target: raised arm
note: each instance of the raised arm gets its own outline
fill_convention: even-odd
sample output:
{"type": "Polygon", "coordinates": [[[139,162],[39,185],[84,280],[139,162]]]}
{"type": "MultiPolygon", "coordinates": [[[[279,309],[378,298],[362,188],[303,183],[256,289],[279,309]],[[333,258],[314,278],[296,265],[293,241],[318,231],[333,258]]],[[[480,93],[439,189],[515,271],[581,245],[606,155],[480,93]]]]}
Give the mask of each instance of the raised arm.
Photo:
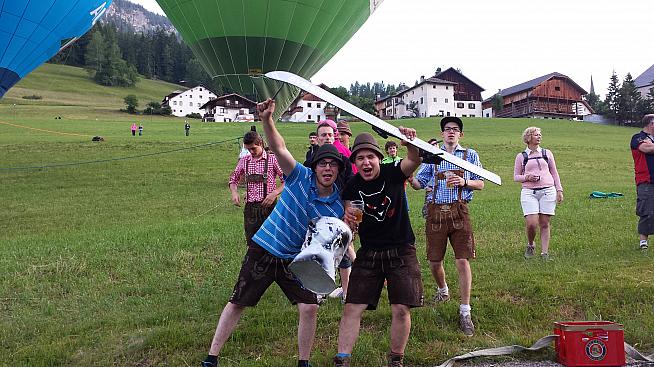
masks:
{"type": "MultiPolygon", "coordinates": [[[[401,144],[407,147],[407,157],[401,161],[400,166],[403,172],[407,177],[411,176],[421,163],[421,159],[419,156],[419,149],[415,146],[404,141],[402,141],[401,144]]],[[[415,129],[407,128],[400,126],[399,129],[409,140],[413,140],[416,136],[416,132],[415,129]]]]}
{"type": "Polygon", "coordinates": [[[261,119],[269,148],[274,152],[276,156],[283,173],[288,176],[293,170],[297,162],[286,147],[285,142],[283,138],[276,128],[275,123],[272,118],[272,115],[275,109],[275,101],[269,98],[265,101],[257,105],[258,114],[261,119]]]}

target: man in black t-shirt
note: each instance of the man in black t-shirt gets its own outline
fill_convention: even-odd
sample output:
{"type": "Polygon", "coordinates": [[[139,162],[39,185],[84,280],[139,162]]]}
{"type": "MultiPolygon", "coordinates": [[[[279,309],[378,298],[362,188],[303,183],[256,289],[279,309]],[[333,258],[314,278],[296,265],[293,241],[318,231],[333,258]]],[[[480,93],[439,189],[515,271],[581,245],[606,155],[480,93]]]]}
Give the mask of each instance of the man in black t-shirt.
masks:
{"type": "MultiPolygon", "coordinates": [[[[364,201],[363,221],[358,226],[361,246],[354,262],[339,331],[338,352],[334,359],[335,367],[348,366],[352,350],[358,336],[361,318],[364,310],[368,309],[372,310],[376,309],[385,280],[387,282],[389,303],[391,304],[392,322],[389,361],[389,366],[402,366],[405,347],[408,341],[411,323],[410,308],[423,306],[423,289],[420,270],[414,245],[415,239],[409,219],[408,210],[405,198],[404,182],[421,163],[417,148],[407,144],[407,157],[398,164],[388,165],[380,165],[383,153],[372,135],[368,133],[362,133],[356,137],[350,158],[359,172],[347,182],[342,195],[346,208],[346,221],[356,227],[354,212],[351,207],[352,201],[359,200],[364,201]]],[[[415,138],[416,134],[414,129],[400,127],[400,131],[410,139],[415,138]]]]}

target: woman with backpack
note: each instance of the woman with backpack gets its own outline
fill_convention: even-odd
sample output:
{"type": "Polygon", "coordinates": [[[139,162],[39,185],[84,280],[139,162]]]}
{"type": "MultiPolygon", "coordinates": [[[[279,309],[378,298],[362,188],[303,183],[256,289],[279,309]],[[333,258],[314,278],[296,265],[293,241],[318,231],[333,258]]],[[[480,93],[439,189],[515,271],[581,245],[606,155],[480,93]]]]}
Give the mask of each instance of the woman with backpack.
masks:
{"type": "Polygon", "coordinates": [[[522,133],[523,141],[527,146],[525,150],[516,155],[514,170],[514,181],[522,183],[521,198],[521,203],[526,225],[526,232],[528,241],[524,256],[529,259],[535,255],[535,241],[536,233],[540,228],[541,250],[541,259],[549,260],[550,222],[550,217],[555,215],[556,204],[563,202],[563,191],[553,154],[540,146],[542,138],[541,129],[537,127],[529,127],[522,133]]]}

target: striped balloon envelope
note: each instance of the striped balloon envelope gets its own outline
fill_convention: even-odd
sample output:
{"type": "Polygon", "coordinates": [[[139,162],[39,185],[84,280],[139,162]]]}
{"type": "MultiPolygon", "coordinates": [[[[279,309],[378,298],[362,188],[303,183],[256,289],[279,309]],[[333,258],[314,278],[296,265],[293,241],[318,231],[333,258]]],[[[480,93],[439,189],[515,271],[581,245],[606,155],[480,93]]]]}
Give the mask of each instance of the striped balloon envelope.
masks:
{"type": "Polygon", "coordinates": [[[263,73],[275,70],[288,71],[308,79],[321,69],[364,23],[383,0],[156,0],[209,74],[221,84],[251,99],[261,101],[276,94],[276,113],[277,117],[287,108],[298,94],[298,89],[263,77],[263,73]]]}
{"type": "Polygon", "coordinates": [[[22,78],[88,31],[110,6],[112,0],[0,0],[0,98],[22,78]]]}

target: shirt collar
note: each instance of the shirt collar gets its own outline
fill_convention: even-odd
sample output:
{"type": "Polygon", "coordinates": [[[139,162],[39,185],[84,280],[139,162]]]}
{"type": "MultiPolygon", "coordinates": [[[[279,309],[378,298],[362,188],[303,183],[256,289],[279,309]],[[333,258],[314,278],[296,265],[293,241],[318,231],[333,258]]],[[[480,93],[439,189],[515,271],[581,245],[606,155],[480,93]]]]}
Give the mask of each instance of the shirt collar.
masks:
{"type": "Polygon", "coordinates": [[[264,148],[261,157],[259,159],[255,159],[250,153],[250,159],[253,161],[257,161],[263,159],[265,160],[267,158],[267,154],[268,154],[266,150],[264,148]]]}
{"type": "Polygon", "coordinates": [[[533,151],[527,147],[526,146],[525,152],[528,156],[529,155],[534,152],[536,152],[540,153],[542,152],[542,148],[539,146],[538,146],[535,151],[533,151]]]}
{"type": "MultiPolygon", "coordinates": [[[[457,144],[456,148],[455,146],[455,151],[461,151],[466,149],[459,144],[457,144]]],[[[445,150],[445,146],[443,142],[440,146],[438,145],[435,146],[442,150],[445,150]]]]}

